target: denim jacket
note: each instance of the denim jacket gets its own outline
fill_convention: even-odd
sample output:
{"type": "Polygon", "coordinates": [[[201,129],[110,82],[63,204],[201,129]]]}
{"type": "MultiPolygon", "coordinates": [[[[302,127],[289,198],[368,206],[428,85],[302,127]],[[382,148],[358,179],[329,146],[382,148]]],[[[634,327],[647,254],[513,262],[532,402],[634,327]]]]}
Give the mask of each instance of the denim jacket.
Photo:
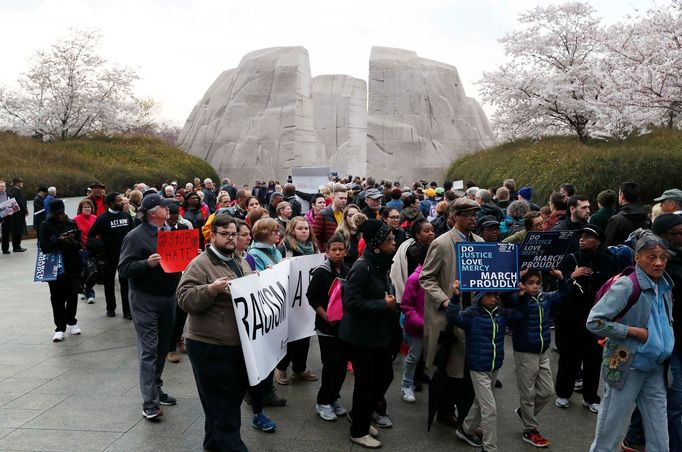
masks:
{"type": "MultiPolygon", "coordinates": [[[[627,303],[628,298],[632,290],[632,281],[628,278],[619,278],[602,298],[591,310],[586,323],[587,329],[597,335],[606,337],[602,360],[602,376],[607,383],[616,388],[622,388],[630,368],[634,355],[642,344],[638,339],[627,335],[628,327],[636,327],[647,328],[655,295],[655,288],[649,278],[638,265],[636,273],[641,289],[641,295],[637,301],[618,323],[612,320],[620,313],[627,303]]],[[[668,290],[663,296],[665,301],[671,327],[672,329],[672,291],[668,290]]],[[[663,274],[670,288],[674,285],[669,275],[663,274]]]]}

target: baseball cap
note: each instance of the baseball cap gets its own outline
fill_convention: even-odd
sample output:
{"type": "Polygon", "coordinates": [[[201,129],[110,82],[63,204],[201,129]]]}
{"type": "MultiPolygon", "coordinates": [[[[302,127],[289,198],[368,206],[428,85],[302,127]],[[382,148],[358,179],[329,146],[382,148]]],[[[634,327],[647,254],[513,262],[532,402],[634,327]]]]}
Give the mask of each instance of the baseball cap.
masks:
{"type": "Polygon", "coordinates": [[[666,200],[671,200],[675,201],[682,202],[682,190],[674,188],[675,189],[669,189],[664,191],[660,197],[654,199],[655,202],[660,202],[666,200]]]}

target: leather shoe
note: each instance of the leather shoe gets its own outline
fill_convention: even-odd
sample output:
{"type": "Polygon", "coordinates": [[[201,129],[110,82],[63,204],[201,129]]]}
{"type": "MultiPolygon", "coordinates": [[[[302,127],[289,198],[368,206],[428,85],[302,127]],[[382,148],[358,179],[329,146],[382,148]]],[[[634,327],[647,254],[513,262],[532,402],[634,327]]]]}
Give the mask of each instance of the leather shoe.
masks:
{"type": "Polygon", "coordinates": [[[28,250],[25,248],[20,247],[18,248],[14,248],[13,251],[16,252],[25,252],[28,250]]]}
{"type": "Polygon", "coordinates": [[[5,254],[8,255],[12,253],[8,250],[4,250],[3,249],[2,254],[5,254]]]}

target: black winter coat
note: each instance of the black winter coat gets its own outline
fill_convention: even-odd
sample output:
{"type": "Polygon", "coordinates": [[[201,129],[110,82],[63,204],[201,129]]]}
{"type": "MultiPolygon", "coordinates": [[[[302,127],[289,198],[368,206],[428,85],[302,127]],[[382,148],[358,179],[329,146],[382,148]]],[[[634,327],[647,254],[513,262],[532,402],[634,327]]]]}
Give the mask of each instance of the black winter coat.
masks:
{"type": "MultiPolygon", "coordinates": [[[[388,274],[392,260],[388,258],[374,254],[372,250],[366,249],[362,257],[356,261],[351,270],[343,289],[343,316],[339,328],[339,338],[354,345],[366,347],[388,348],[395,353],[396,343],[396,329],[400,332],[399,319],[399,310],[389,310],[384,297],[386,293],[393,294],[394,290],[388,274]]],[[[399,339],[396,347],[399,348],[399,339]]]]}
{"type": "Polygon", "coordinates": [[[41,224],[39,235],[39,243],[41,251],[45,253],[53,253],[61,250],[64,266],[64,274],[58,278],[67,278],[71,279],[75,282],[80,273],[81,267],[79,252],[82,248],[81,234],[76,223],[70,219],[65,222],[58,222],[51,216],[41,224]],[[70,235],[68,240],[60,240],[59,236],[68,231],[70,235]]]}
{"type": "Polygon", "coordinates": [[[627,204],[620,209],[617,213],[609,219],[606,231],[606,245],[609,246],[622,244],[633,231],[639,228],[647,228],[649,223],[647,212],[639,204],[627,204]]]}

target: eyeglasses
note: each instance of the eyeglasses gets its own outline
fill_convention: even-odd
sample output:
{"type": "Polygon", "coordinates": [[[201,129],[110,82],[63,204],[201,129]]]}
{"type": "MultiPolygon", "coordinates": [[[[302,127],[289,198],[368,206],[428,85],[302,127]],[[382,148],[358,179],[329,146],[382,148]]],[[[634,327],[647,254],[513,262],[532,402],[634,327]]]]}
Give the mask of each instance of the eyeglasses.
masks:
{"type": "Polygon", "coordinates": [[[398,216],[388,216],[387,218],[390,220],[399,220],[400,218],[399,214],[398,216]]]}
{"type": "Polygon", "coordinates": [[[231,239],[235,238],[238,234],[237,233],[229,232],[216,232],[215,234],[222,237],[227,239],[231,239]]]}

